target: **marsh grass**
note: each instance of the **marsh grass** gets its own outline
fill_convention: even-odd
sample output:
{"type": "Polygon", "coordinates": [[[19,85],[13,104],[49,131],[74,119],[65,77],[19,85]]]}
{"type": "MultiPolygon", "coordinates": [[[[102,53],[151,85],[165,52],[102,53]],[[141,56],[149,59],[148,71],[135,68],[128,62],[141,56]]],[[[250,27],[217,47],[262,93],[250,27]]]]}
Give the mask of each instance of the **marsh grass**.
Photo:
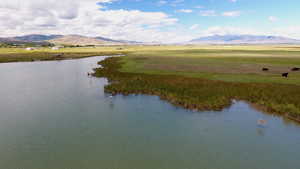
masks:
{"type": "Polygon", "coordinates": [[[112,57],[98,63],[103,67],[95,69],[94,75],[98,77],[104,77],[109,80],[110,84],[105,87],[105,91],[114,95],[119,94],[129,95],[130,94],[143,94],[160,96],[161,99],[166,100],[175,105],[183,107],[188,109],[201,111],[208,110],[221,110],[226,107],[230,106],[233,99],[238,100],[244,100],[256,105],[266,108],[264,109],[269,112],[287,116],[296,119],[300,119],[300,86],[296,85],[273,84],[269,83],[250,83],[228,82],[187,77],[176,75],[161,75],[138,73],[121,72],[122,64],[124,64],[121,57],[112,57]]]}

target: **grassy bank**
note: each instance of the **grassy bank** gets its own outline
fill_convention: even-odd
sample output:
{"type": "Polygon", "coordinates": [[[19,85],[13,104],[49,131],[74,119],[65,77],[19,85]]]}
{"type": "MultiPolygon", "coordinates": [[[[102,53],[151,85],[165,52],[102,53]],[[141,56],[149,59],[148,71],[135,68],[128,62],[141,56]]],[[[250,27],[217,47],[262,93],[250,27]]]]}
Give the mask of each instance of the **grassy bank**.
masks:
{"type": "MultiPolygon", "coordinates": [[[[142,94],[157,95],[175,105],[190,109],[201,110],[220,110],[225,107],[230,106],[233,99],[240,100],[244,100],[263,108],[269,112],[283,115],[300,120],[300,86],[296,84],[280,84],[280,80],[278,83],[259,83],[254,81],[250,83],[240,82],[237,77],[235,82],[231,81],[212,80],[208,78],[200,78],[202,73],[200,72],[193,77],[187,72],[181,71],[168,70],[164,72],[157,71],[153,71],[153,68],[150,69],[145,66],[154,57],[162,57],[162,55],[155,55],[151,56],[145,53],[141,55],[134,53],[130,53],[125,57],[117,57],[107,59],[99,63],[104,68],[95,70],[95,76],[108,78],[111,83],[105,87],[106,92],[114,94],[142,94]],[[148,70],[152,70],[148,72],[144,70],[148,70]]],[[[160,62],[157,60],[157,64],[165,63],[164,61],[160,62]]],[[[182,61],[176,61],[181,64],[186,62],[182,61]]],[[[175,62],[170,61],[168,65],[175,62]]],[[[253,74],[256,76],[261,76],[258,74],[253,74]]],[[[283,64],[278,61],[281,66],[283,64]]],[[[259,61],[253,61],[256,63],[259,61]]]]}
{"type": "Polygon", "coordinates": [[[99,47],[97,48],[64,48],[57,50],[52,50],[49,48],[37,48],[33,50],[29,51],[28,51],[23,48],[0,48],[0,63],[11,62],[37,61],[42,60],[58,60],[71,59],[75,59],[93,56],[113,55],[117,54],[121,54],[122,52],[116,49],[118,47],[99,47]]]}
{"type": "Polygon", "coordinates": [[[56,60],[71,59],[82,58],[92,56],[111,55],[132,53],[136,52],[151,51],[155,51],[184,50],[188,49],[199,48],[200,47],[182,46],[110,46],[88,47],[70,47],[62,48],[58,50],[53,50],[48,47],[39,47],[32,50],[28,51],[24,48],[7,47],[3,46],[5,47],[0,47],[0,63],[13,62],[35,61],[36,60],[56,60]]]}

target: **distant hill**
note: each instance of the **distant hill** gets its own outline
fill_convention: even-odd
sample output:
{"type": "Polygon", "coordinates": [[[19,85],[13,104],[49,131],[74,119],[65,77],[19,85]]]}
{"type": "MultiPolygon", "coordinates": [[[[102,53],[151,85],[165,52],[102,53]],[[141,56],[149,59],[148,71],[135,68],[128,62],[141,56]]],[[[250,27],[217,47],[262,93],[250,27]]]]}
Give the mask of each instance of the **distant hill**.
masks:
{"type": "Polygon", "coordinates": [[[21,41],[11,38],[0,38],[0,43],[20,43],[21,41]]]}
{"type": "Polygon", "coordinates": [[[132,44],[141,44],[142,42],[131,41],[121,40],[116,40],[99,36],[97,37],[89,37],[78,35],[67,35],[65,36],[61,36],[57,38],[49,40],[49,42],[56,44],[73,45],[83,45],[81,46],[88,45],[115,45],[132,44]]]}
{"type": "Polygon", "coordinates": [[[27,41],[15,39],[14,37],[12,38],[1,38],[0,36],[0,43],[4,44],[13,45],[21,45],[36,46],[45,46],[52,45],[49,42],[45,41],[27,41]]]}
{"type": "Polygon", "coordinates": [[[103,45],[107,42],[103,40],[99,40],[95,38],[91,37],[82,36],[78,35],[67,35],[65,36],[64,36],[49,40],[50,43],[58,44],[63,45],[83,45],[81,46],[90,45],[103,45]]]}
{"type": "Polygon", "coordinates": [[[102,37],[98,36],[100,37],[95,37],[95,39],[107,42],[119,43],[123,43],[119,40],[115,40],[103,37],[102,37]]]}
{"type": "Polygon", "coordinates": [[[46,41],[58,38],[63,37],[63,35],[50,35],[34,34],[30,34],[32,35],[18,36],[14,37],[14,39],[22,41],[26,41],[35,42],[46,41]]]}
{"type": "Polygon", "coordinates": [[[187,43],[196,44],[300,44],[300,40],[288,38],[277,36],[265,36],[247,35],[213,35],[215,36],[210,36],[198,38],[199,39],[194,39],[187,43]]]}
{"type": "Polygon", "coordinates": [[[139,44],[144,44],[141,42],[122,40],[116,40],[98,36],[99,37],[90,37],[78,35],[51,35],[35,34],[31,34],[29,35],[19,36],[7,38],[1,38],[0,36],[0,43],[13,44],[46,44],[65,45],[78,45],[82,46],[91,45],[110,45],[139,44]]]}
{"type": "Polygon", "coordinates": [[[108,42],[118,43],[125,44],[142,44],[143,42],[134,41],[124,40],[115,40],[107,38],[102,37],[98,36],[100,37],[95,37],[96,39],[108,42]]]}

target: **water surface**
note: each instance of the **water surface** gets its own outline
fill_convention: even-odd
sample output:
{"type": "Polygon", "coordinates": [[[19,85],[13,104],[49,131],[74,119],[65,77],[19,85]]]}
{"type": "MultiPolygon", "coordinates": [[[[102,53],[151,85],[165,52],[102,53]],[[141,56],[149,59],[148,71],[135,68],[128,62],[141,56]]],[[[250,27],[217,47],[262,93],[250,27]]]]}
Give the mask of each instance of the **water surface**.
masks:
{"type": "Polygon", "coordinates": [[[7,169],[298,169],[300,153],[300,127],[292,123],[285,121],[280,118],[261,113],[243,102],[238,102],[221,112],[193,112],[179,108],[173,106],[155,96],[120,96],[111,97],[103,92],[103,87],[108,82],[104,79],[88,77],[86,72],[90,72],[103,57],[95,57],[77,60],[24,63],[14,63],[0,64],[0,168],[7,169]],[[256,123],[259,118],[267,120],[269,124],[265,127],[258,127],[256,123]]]}

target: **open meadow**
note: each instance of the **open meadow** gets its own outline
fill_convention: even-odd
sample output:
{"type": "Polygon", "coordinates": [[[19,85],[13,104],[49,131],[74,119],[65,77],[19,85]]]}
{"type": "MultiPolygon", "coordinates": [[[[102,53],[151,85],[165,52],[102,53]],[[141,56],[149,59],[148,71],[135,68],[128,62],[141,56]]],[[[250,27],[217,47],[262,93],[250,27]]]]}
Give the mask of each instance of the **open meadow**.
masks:
{"type": "Polygon", "coordinates": [[[121,58],[124,63],[121,70],[125,72],[135,72],[153,74],[164,74],[181,75],[191,77],[197,77],[216,80],[239,82],[253,82],[272,83],[295,84],[300,84],[300,71],[291,71],[292,68],[296,67],[300,67],[300,48],[293,46],[199,46],[188,46],[185,48],[180,47],[177,49],[175,48],[167,50],[139,51],[129,53],[128,56],[121,58]],[[281,74],[288,72],[289,74],[289,78],[282,78],[281,74]],[[268,68],[268,71],[262,71],[262,68],[268,68]]]}

